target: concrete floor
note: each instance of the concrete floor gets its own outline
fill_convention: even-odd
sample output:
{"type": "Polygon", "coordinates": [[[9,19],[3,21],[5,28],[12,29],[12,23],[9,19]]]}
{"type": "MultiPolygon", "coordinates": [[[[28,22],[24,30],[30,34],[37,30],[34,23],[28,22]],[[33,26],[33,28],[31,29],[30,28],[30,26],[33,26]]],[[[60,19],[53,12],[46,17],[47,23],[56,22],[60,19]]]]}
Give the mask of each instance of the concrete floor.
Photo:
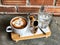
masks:
{"type": "Polygon", "coordinates": [[[14,17],[17,15],[0,15],[0,45],[60,45],[60,28],[59,30],[60,26],[59,24],[58,26],[57,26],[54,20],[58,20],[56,21],[60,24],[60,17],[53,17],[53,20],[50,27],[51,29],[52,35],[48,38],[41,38],[28,40],[20,41],[16,43],[14,41],[10,40],[9,35],[8,37],[8,33],[6,33],[6,30],[5,30],[8,25],[9,25],[9,21],[14,17]]]}

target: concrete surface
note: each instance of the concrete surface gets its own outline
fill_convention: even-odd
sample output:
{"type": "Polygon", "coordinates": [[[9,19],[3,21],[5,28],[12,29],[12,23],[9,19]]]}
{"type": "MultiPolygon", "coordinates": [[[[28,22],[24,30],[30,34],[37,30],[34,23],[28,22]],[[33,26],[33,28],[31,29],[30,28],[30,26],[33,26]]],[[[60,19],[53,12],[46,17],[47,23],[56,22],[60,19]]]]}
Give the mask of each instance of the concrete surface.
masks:
{"type": "Polygon", "coordinates": [[[41,38],[28,40],[20,41],[16,43],[10,39],[8,33],[6,33],[6,30],[5,30],[8,25],[9,25],[9,21],[14,17],[17,15],[0,15],[0,45],[60,45],[60,25],[57,25],[56,24],[54,20],[58,20],[56,21],[60,24],[60,17],[53,17],[53,21],[52,22],[50,26],[52,34],[51,37],[47,38],[41,38]]]}

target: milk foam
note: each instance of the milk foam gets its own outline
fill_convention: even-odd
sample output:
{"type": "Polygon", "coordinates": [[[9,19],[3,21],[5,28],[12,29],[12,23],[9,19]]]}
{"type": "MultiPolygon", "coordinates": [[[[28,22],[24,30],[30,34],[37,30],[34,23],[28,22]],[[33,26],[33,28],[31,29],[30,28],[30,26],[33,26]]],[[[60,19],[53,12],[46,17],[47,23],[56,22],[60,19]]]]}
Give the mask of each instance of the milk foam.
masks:
{"type": "Polygon", "coordinates": [[[23,22],[21,18],[19,18],[19,19],[14,21],[13,24],[14,25],[18,27],[24,24],[23,23],[23,22]]]}

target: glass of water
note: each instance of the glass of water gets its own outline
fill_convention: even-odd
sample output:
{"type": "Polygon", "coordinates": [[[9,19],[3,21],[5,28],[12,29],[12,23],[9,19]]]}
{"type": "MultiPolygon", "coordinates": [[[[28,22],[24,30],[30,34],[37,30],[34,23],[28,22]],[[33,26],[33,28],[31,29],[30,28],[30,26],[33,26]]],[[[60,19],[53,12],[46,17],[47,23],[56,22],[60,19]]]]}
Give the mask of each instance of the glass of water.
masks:
{"type": "Polygon", "coordinates": [[[38,17],[38,22],[39,22],[38,26],[41,28],[46,28],[50,23],[52,19],[52,14],[43,12],[39,12],[38,17]]]}

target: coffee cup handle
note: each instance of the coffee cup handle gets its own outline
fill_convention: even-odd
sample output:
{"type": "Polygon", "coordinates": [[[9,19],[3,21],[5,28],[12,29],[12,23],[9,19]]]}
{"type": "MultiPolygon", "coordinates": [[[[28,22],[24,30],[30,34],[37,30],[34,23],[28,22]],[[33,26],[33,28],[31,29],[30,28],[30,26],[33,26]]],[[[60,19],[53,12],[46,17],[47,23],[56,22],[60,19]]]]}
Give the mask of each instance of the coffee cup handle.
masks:
{"type": "Polygon", "coordinates": [[[9,26],[6,28],[6,32],[13,32],[11,26],[9,26]]]}

